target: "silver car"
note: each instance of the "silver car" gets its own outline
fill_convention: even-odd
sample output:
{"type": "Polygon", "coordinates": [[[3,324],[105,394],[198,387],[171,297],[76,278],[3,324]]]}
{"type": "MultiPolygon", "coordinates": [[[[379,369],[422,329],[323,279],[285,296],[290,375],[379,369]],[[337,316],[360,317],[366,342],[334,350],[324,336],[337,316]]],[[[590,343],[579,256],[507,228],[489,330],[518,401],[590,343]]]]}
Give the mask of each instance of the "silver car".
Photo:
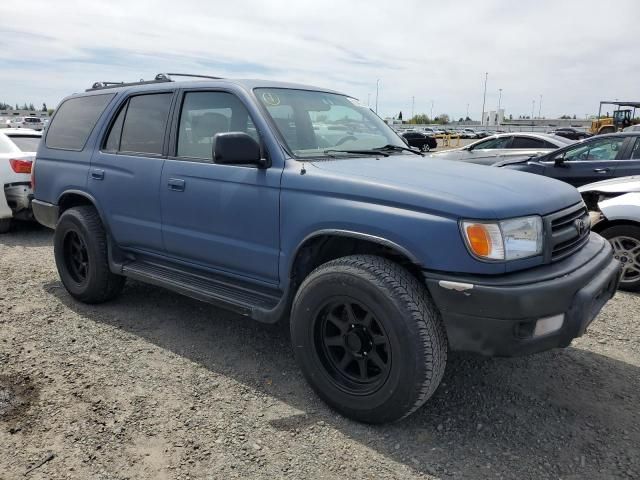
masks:
{"type": "Polygon", "coordinates": [[[544,154],[575,142],[560,136],[546,134],[522,132],[497,134],[487,137],[461,148],[434,153],[432,157],[439,159],[453,160],[488,165],[501,161],[513,158],[524,158],[544,154]]]}
{"type": "Polygon", "coordinates": [[[614,255],[622,264],[622,273],[619,288],[632,291],[640,291],[640,176],[630,176],[601,181],[582,186],[579,190],[589,210],[592,224],[592,230],[607,238],[613,247],[614,255]]]}

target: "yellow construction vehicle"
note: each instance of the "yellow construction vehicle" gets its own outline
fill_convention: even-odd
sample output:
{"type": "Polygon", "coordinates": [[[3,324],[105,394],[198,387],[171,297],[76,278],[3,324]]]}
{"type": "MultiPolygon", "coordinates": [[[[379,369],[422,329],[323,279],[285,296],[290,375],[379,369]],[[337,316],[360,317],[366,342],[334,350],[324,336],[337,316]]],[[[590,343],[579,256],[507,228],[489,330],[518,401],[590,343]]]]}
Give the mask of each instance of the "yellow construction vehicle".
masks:
{"type": "Polygon", "coordinates": [[[601,101],[599,107],[598,118],[591,123],[590,132],[595,135],[609,133],[613,133],[632,125],[639,123],[636,117],[636,108],[640,108],[640,102],[601,101]],[[608,111],[606,116],[602,116],[602,105],[613,105],[618,108],[613,111],[613,115],[609,116],[608,111]],[[633,107],[624,109],[620,107],[633,107]]]}

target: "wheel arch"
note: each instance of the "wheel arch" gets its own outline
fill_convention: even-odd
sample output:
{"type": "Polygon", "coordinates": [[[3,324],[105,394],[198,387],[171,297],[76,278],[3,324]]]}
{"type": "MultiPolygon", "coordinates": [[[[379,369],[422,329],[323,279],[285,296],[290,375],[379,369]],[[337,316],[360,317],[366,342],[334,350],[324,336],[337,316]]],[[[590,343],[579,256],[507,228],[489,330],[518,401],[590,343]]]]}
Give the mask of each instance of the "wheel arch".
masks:
{"type": "Polygon", "coordinates": [[[314,232],[306,236],[297,246],[288,270],[290,285],[290,290],[294,293],[307,275],[320,265],[343,256],[358,254],[372,254],[393,260],[403,266],[413,275],[422,281],[421,272],[422,266],[418,259],[408,249],[397,243],[382,237],[357,231],[334,229],[322,229],[314,232]]]}
{"type": "Polygon", "coordinates": [[[640,222],[638,221],[627,219],[615,219],[611,220],[605,219],[595,224],[592,228],[592,231],[599,234],[606,229],[612,227],[617,226],[628,225],[633,226],[640,227],[640,222]]]}

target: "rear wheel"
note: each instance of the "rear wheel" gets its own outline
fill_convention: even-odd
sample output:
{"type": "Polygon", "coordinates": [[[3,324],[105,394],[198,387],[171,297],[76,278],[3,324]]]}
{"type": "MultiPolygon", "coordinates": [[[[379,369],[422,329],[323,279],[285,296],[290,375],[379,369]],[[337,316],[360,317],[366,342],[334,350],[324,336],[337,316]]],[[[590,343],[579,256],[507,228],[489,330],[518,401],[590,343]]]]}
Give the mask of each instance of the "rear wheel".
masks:
{"type": "Polygon", "coordinates": [[[600,234],[605,238],[608,239],[613,248],[615,258],[621,262],[622,270],[619,287],[624,290],[635,291],[640,291],[640,227],[633,225],[618,225],[604,229],[600,234]]]}
{"type": "Polygon", "coordinates": [[[368,423],[384,423],[404,418],[420,407],[435,391],[443,376],[447,355],[446,335],[439,315],[426,290],[409,272],[391,261],[375,256],[364,255],[344,257],[327,263],[319,267],[307,277],[296,294],[291,315],[291,336],[296,357],[307,380],[322,399],[345,416],[368,423]]]}
{"type": "Polygon", "coordinates": [[[85,303],[101,303],[117,296],[123,288],[126,278],[112,273],[109,268],[107,254],[107,241],[104,229],[97,211],[92,206],[80,206],[69,209],[62,214],[55,229],[54,244],[54,254],[57,268],[62,282],[67,290],[72,296],[85,303]]]}
{"type": "Polygon", "coordinates": [[[12,223],[12,219],[10,218],[6,218],[4,219],[0,219],[0,234],[3,234],[9,232],[11,228],[12,223]]]}

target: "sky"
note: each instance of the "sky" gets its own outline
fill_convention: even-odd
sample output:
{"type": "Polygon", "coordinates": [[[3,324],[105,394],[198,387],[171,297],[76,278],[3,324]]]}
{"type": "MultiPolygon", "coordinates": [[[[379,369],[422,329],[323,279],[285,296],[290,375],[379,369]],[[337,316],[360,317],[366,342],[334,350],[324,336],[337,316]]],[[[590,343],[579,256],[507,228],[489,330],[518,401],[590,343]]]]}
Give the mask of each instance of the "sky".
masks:
{"type": "Polygon", "coordinates": [[[101,1],[47,0],[0,1],[0,102],[55,106],[66,95],[89,88],[95,81],[133,81],[153,78],[158,72],[184,72],[236,78],[264,78],[310,84],[339,90],[375,107],[376,87],[378,83],[378,113],[385,118],[402,112],[405,119],[413,112],[454,117],[481,117],[485,71],[488,75],[485,110],[496,110],[502,88],[501,105],[508,115],[540,115],[550,118],[565,114],[581,116],[597,113],[599,100],[640,100],[640,58],[638,38],[640,23],[640,0],[621,0],[616,2],[559,0],[512,1],[326,0],[233,0],[105,0],[101,1]]]}

